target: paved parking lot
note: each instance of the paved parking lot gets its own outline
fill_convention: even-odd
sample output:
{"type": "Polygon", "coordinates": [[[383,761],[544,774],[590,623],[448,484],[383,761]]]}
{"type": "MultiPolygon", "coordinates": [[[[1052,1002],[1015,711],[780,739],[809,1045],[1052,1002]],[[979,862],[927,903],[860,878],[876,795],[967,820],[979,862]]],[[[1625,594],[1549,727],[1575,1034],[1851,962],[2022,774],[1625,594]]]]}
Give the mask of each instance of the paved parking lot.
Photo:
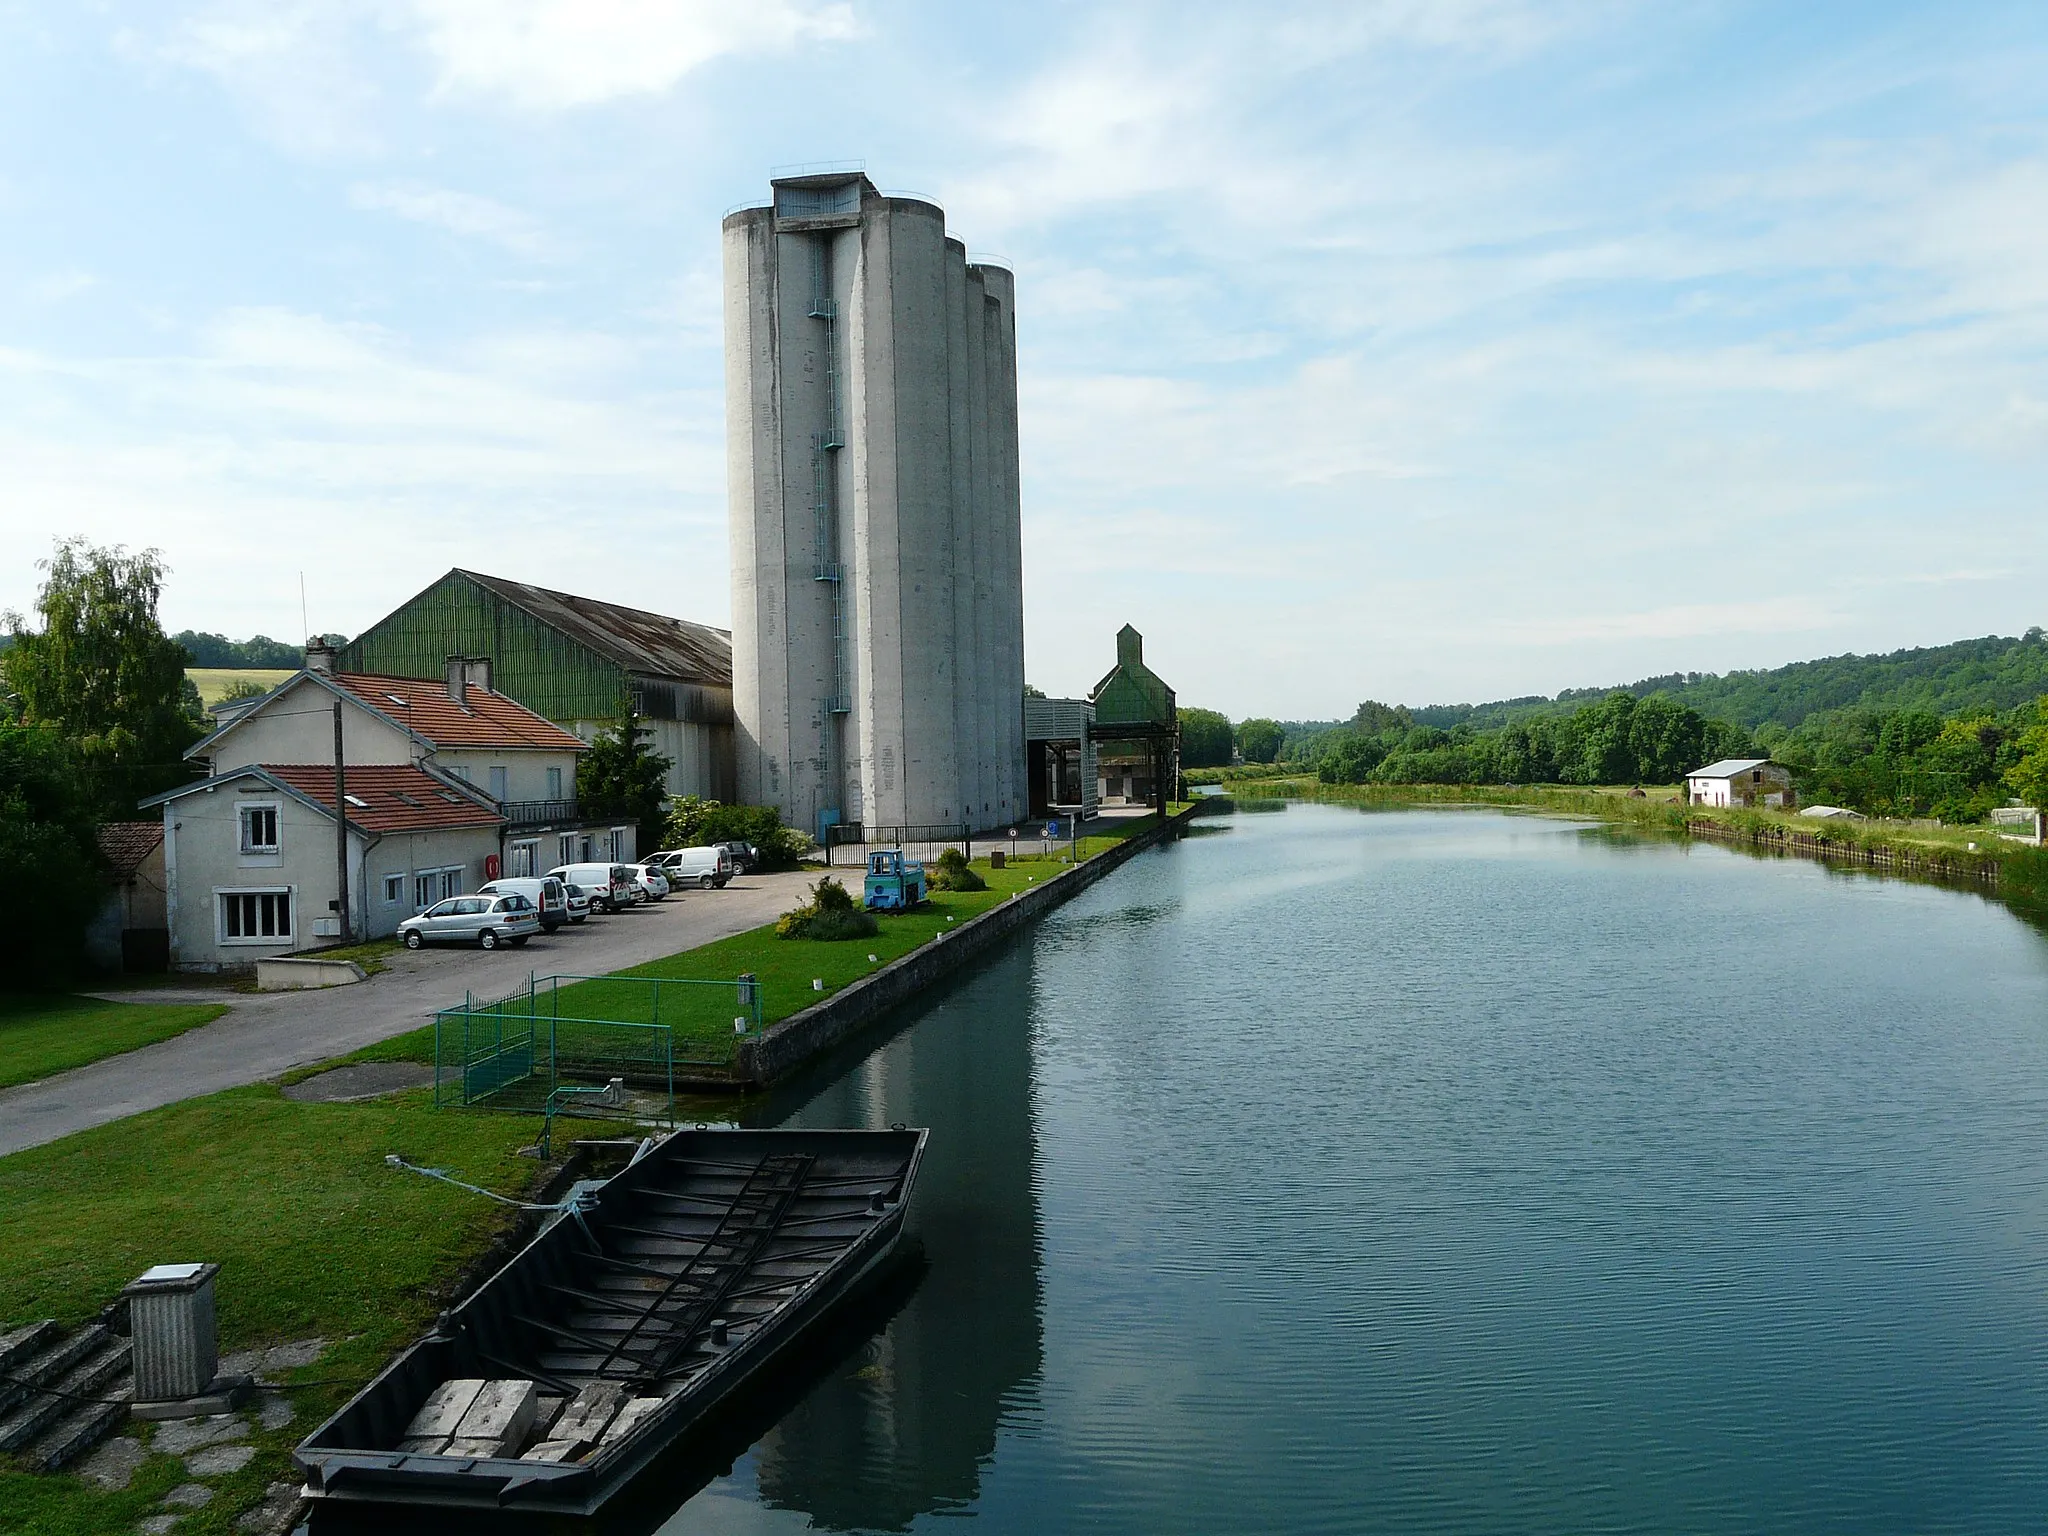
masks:
{"type": "Polygon", "coordinates": [[[195,987],[130,994],[138,1000],[226,1000],[231,1011],[219,1020],[173,1039],[0,1094],[0,1156],[168,1103],[274,1077],[288,1070],[360,1048],[428,1023],[437,1008],[460,1002],[466,990],[483,997],[501,996],[523,982],[528,971],[599,974],[665,956],[761,925],[797,903],[811,875],[792,873],[741,877],[722,891],[689,891],[649,906],[535,937],[522,949],[433,948],[392,954],[386,971],[362,984],[310,992],[244,995],[195,987]]]}

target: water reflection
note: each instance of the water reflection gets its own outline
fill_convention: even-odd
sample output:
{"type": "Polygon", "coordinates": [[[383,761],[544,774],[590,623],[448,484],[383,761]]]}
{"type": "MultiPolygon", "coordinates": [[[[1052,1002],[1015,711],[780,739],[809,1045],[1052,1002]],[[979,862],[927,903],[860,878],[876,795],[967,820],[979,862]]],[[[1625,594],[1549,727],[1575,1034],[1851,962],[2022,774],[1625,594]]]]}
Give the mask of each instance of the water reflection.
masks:
{"type": "Polygon", "coordinates": [[[1021,945],[978,973],[971,991],[957,989],[920,1021],[796,1107],[771,1106],[769,1120],[794,1126],[885,1126],[898,1120],[933,1130],[908,1229],[928,1261],[923,1283],[886,1329],[833,1371],[760,1442],[753,1459],[758,1497],[771,1507],[802,1511],[821,1529],[905,1529],[916,1516],[974,1502],[1005,1411],[1030,1401],[1041,1366],[1040,1236],[1034,1187],[1031,1019],[1036,1000],[1033,953],[1021,945]]]}

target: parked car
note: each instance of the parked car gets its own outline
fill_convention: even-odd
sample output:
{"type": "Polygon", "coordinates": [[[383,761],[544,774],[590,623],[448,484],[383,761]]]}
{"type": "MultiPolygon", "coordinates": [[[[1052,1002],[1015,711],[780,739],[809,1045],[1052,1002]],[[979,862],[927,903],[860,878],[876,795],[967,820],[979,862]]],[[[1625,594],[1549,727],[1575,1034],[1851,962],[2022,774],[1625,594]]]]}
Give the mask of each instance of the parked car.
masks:
{"type": "Polygon", "coordinates": [[[734,867],[730,857],[719,845],[707,845],[698,847],[657,852],[648,862],[662,872],[672,885],[693,884],[702,889],[721,888],[732,878],[734,867]]]}
{"type": "Polygon", "coordinates": [[[506,943],[521,948],[539,927],[539,916],[534,904],[521,894],[484,895],[480,893],[449,898],[398,925],[397,934],[408,949],[417,949],[426,943],[474,943],[488,951],[506,943]]]}
{"type": "Polygon", "coordinates": [[[636,900],[646,903],[662,900],[671,892],[671,884],[662,872],[651,865],[642,864],[626,866],[633,876],[636,900]]]}
{"type": "Polygon", "coordinates": [[[486,883],[478,888],[478,895],[519,894],[535,905],[541,929],[549,934],[555,932],[569,920],[565,887],[562,881],[552,876],[535,877],[506,877],[486,883]]]}
{"type": "Polygon", "coordinates": [[[625,865],[586,863],[560,866],[547,872],[552,877],[581,886],[590,898],[593,909],[607,913],[621,911],[633,905],[635,900],[631,870],[625,865]]]}
{"type": "Polygon", "coordinates": [[[581,885],[571,882],[564,882],[565,899],[568,921],[572,924],[580,924],[587,920],[592,906],[590,897],[581,885]]]}
{"type": "Polygon", "coordinates": [[[748,874],[756,872],[760,867],[760,851],[754,844],[741,840],[734,840],[715,845],[726,852],[735,874],[748,874]]]}

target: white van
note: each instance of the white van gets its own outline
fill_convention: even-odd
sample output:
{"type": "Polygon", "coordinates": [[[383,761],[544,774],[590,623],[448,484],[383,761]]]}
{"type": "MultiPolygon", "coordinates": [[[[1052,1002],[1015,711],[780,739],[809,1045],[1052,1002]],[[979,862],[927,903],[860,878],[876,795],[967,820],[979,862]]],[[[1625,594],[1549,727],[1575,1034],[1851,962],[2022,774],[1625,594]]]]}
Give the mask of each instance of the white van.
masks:
{"type": "Polygon", "coordinates": [[[734,870],[730,855],[721,846],[707,845],[698,847],[658,852],[646,861],[648,865],[661,871],[673,888],[692,883],[702,889],[723,888],[732,877],[734,870]]]}
{"type": "Polygon", "coordinates": [[[635,904],[633,872],[625,866],[606,863],[584,863],[560,866],[547,872],[549,877],[582,887],[589,896],[593,907],[608,914],[624,910],[635,904]]]}
{"type": "Polygon", "coordinates": [[[478,895],[519,894],[535,905],[543,932],[553,933],[569,920],[566,895],[562,880],[552,876],[537,877],[508,877],[491,881],[478,888],[478,895]]]}

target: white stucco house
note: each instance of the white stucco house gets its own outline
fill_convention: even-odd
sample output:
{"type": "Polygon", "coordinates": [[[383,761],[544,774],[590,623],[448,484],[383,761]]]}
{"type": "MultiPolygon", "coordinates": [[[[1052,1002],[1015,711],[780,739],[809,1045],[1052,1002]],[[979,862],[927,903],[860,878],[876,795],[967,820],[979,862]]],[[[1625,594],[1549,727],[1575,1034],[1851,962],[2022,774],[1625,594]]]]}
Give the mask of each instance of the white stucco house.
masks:
{"type": "Polygon", "coordinates": [[[587,747],[580,739],[490,688],[488,663],[455,658],[444,683],[333,672],[331,652],[309,648],[307,668],[231,715],[186,754],[207,768],[207,777],[142,803],[161,812],[171,966],[186,970],[236,969],[339,936],[336,763],[337,716],[348,841],[349,930],[355,938],[388,936],[405,917],[500,874],[531,874],[563,862],[633,857],[634,827],[581,817],[575,799],[575,760],[587,747]]]}
{"type": "Polygon", "coordinates": [[[1729,759],[1710,764],[1687,774],[1687,800],[1689,804],[1724,807],[1790,808],[1797,802],[1790,770],[1767,759],[1729,759]]]}

